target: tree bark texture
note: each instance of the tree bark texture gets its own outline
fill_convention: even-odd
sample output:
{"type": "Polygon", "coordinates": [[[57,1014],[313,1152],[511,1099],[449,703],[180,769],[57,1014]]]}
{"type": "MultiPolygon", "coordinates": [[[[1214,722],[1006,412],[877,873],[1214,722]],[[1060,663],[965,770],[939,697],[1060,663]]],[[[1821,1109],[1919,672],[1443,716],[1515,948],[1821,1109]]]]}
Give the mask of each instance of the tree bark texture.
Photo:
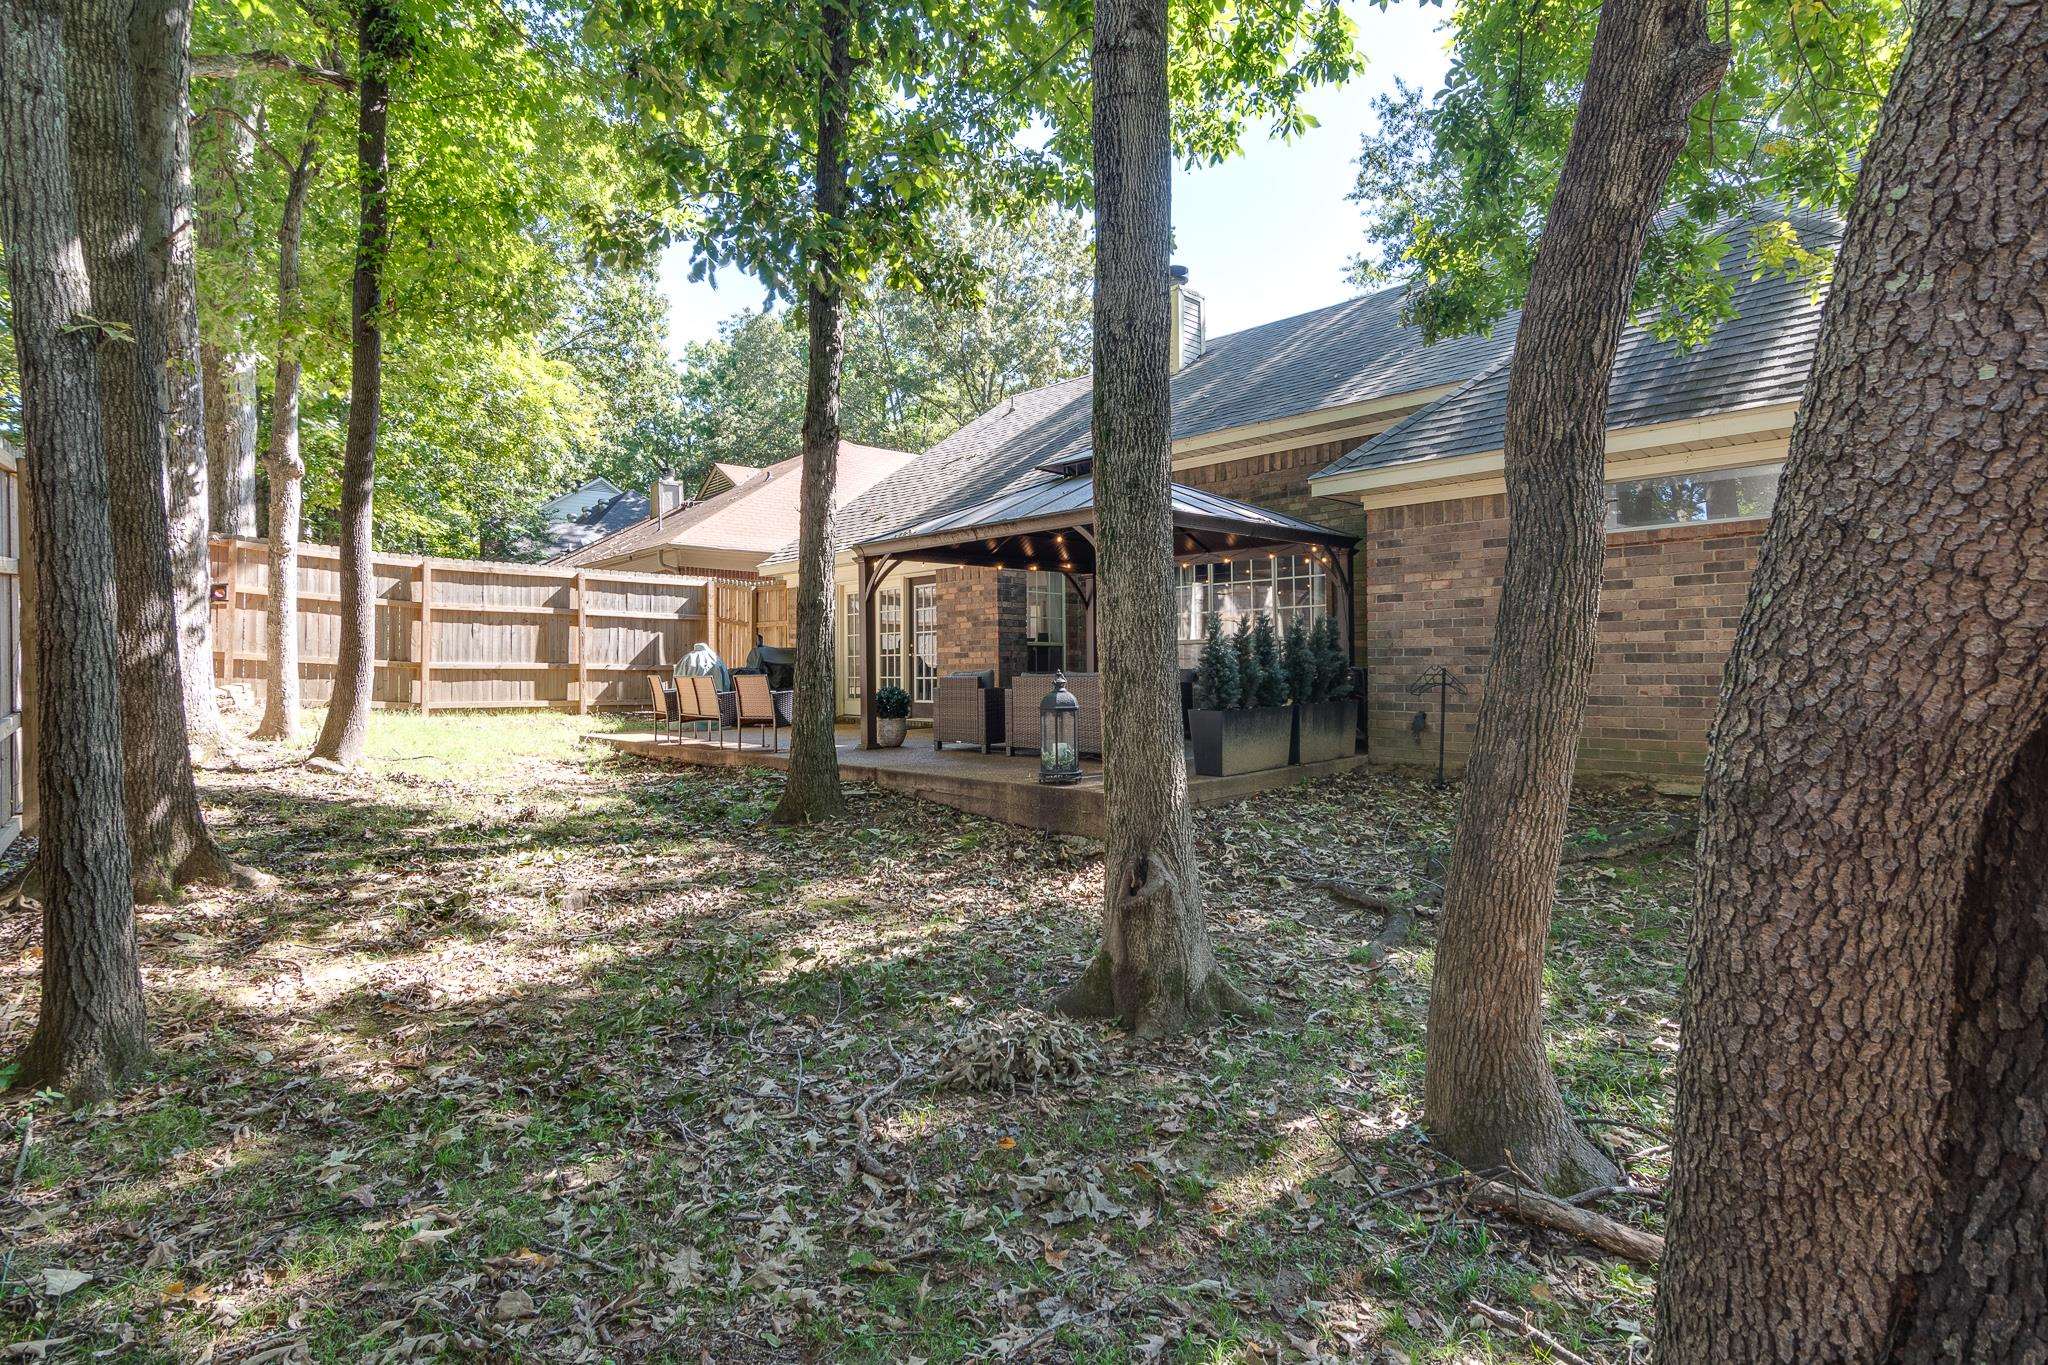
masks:
{"type": "Polygon", "coordinates": [[[1094,321],[1093,440],[1099,635],[1104,703],[1105,850],[1101,945],[1082,977],[1059,998],[1056,1008],[1079,1017],[1117,1019],[1139,1036],[1169,1036],[1248,1003],[1217,968],[1205,919],[1185,773],[1174,640],[1169,368],[1170,130],[1167,81],[1168,21],[1166,0],[1101,0],[1095,11],[1093,135],[1097,246],[1094,321]]]}
{"type": "Polygon", "coordinates": [[[146,1060],[146,1011],[134,932],[123,786],[116,655],[115,567],[96,352],[101,345],[78,229],[70,174],[62,8],[58,0],[5,0],[0,10],[0,231],[4,231],[26,446],[23,500],[38,592],[34,697],[44,939],[38,1023],[20,1060],[19,1087],[57,1087],[79,1102],[99,1098],[146,1060]]]}
{"type": "Polygon", "coordinates": [[[201,366],[204,400],[210,526],[216,533],[246,538],[258,535],[256,477],[259,388],[257,355],[202,342],[201,366]]]}
{"type": "MultiPolygon", "coordinates": [[[[258,357],[240,345],[248,329],[245,317],[227,346],[202,339],[201,362],[210,527],[217,533],[247,538],[258,535],[256,484],[258,424],[258,357]]],[[[202,124],[211,154],[198,164],[197,229],[201,247],[217,252],[234,239],[235,196],[230,177],[253,166],[256,151],[254,133],[239,119],[216,114],[202,124]]],[[[256,263],[251,257],[240,263],[253,272],[256,263]]]]}
{"type": "Polygon", "coordinates": [[[169,551],[176,604],[178,647],[188,739],[203,749],[217,749],[226,739],[216,699],[211,633],[209,534],[210,515],[197,290],[197,257],[189,127],[191,0],[140,0],[131,14],[131,47],[134,61],[140,161],[143,172],[145,250],[151,311],[166,321],[166,451],[169,551]]]}
{"type": "Polygon", "coordinates": [[[816,216],[828,235],[812,260],[807,295],[808,351],[801,479],[793,717],[790,762],[784,789],[772,817],[777,824],[804,824],[845,814],[836,756],[832,653],[834,548],[831,528],[840,428],[840,391],[844,344],[845,302],[839,253],[830,234],[843,228],[847,196],[847,122],[853,69],[851,0],[822,0],[820,10],[827,59],[819,77],[814,202],[816,216]]]}
{"type": "Polygon", "coordinates": [[[359,59],[357,149],[359,228],[353,275],[350,402],[341,478],[340,615],[339,657],[329,707],[315,746],[315,755],[346,767],[360,759],[366,737],[374,685],[375,597],[372,535],[376,448],[381,411],[382,276],[389,243],[387,138],[390,70],[404,50],[399,15],[385,0],[364,0],[358,22],[359,59]]]}
{"type": "Polygon", "coordinates": [[[297,629],[299,544],[305,469],[300,448],[301,329],[303,324],[300,267],[305,204],[316,167],[317,139],[313,131],[324,110],[324,98],[313,110],[298,157],[289,174],[278,239],[278,336],[269,439],[265,457],[269,488],[267,560],[269,590],[266,607],[266,639],[268,662],[265,710],[253,737],[286,741],[297,739],[301,701],[297,629]]]}
{"type": "Polygon", "coordinates": [[[93,296],[93,317],[127,334],[101,346],[98,367],[116,569],[121,707],[128,825],[137,894],[155,896],[181,882],[224,878],[230,871],[206,830],[196,794],[189,752],[166,502],[166,327],[148,287],[136,125],[135,83],[129,49],[128,8],[116,0],[70,0],[65,12],[67,88],[73,188],[93,296]]]}
{"type": "Polygon", "coordinates": [[[1615,1166],[1578,1129],[1563,1105],[1542,1037],[1542,973],[1576,751],[1592,670],[1604,549],[1604,441],[1611,370],[1645,239],[1698,101],[1718,80],[1728,52],[1709,42],[1701,0],[1610,0],[1602,8],[1566,160],[1539,244],[1511,367],[1504,454],[1510,521],[1507,562],[1474,748],[1465,773],[1433,978],[1426,1039],[1425,1119],[1434,1141],[1472,1168],[1511,1166],[1562,1193],[1614,1180],[1615,1166]]]}
{"type": "Polygon", "coordinates": [[[1697,918],[1683,1006],[1669,1250],[1660,1291],[1660,1346],[1665,1361],[2048,1361],[2048,1136],[2048,953],[2044,953],[2044,868],[2048,868],[2048,355],[2048,16],[2039,0],[1961,0],[1923,11],[1864,161],[1784,479],[1723,685],[1703,797],[1697,918]]]}

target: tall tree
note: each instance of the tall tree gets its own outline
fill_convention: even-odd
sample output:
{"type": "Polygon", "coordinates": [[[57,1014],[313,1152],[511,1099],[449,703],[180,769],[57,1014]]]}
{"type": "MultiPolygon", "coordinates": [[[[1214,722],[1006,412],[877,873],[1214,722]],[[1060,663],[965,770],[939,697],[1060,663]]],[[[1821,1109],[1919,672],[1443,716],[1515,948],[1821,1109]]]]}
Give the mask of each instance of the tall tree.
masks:
{"type": "Polygon", "coordinates": [[[278,237],[277,337],[268,444],[264,455],[269,491],[267,550],[268,586],[265,631],[267,668],[265,708],[253,737],[288,741],[297,739],[301,701],[297,618],[299,550],[305,468],[300,442],[300,392],[304,317],[300,265],[306,203],[317,167],[318,133],[327,97],[316,98],[295,157],[291,159],[278,237]]]}
{"type": "Polygon", "coordinates": [[[111,0],[70,0],[65,16],[67,89],[73,187],[93,299],[93,316],[119,334],[101,353],[98,364],[119,603],[120,687],[128,828],[138,894],[157,895],[176,883],[224,879],[234,872],[213,843],[200,810],[189,755],[165,489],[167,329],[148,286],[133,69],[126,6],[111,0]]]}
{"type": "Polygon", "coordinates": [[[360,199],[352,300],[350,400],[342,474],[340,631],[337,667],[328,709],[314,751],[316,757],[347,767],[359,760],[366,738],[374,679],[375,611],[373,525],[373,497],[381,397],[384,266],[390,245],[388,128],[391,75],[408,48],[400,15],[387,0],[361,0],[358,18],[357,180],[360,199]]]}
{"type": "Polygon", "coordinates": [[[1140,1037],[1170,1036],[1223,1011],[1244,1012],[1250,1002],[1220,973],[1204,916],[1181,736],[1177,660],[1172,623],[1173,557],[1168,281],[1171,239],[1171,113],[1168,92],[1168,8],[1166,0],[1097,0],[1093,36],[1093,161],[1097,237],[1092,404],[1097,573],[1104,707],[1105,848],[1101,946],[1083,975],[1057,1002],[1061,1011],[1082,1017],[1118,1019],[1140,1037]]]}
{"type": "Polygon", "coordinates": [[[1973,0],[1924,8],[1864,163],[1784,478],[1726,676],[1703,796],[1697,919],[1684,996],[1669,1247],[1660,1290],[1659,1342],[1664,1361],[2015,1361],[2048,1359],[2048,993],[2048,349],[2043,349],[2042,290],[2048,259],[2048,9],[2038,0],[1973,0]]]}
{"type": "Polygon", "coordinates": [[[210,502],[196,274],[197,253],[190,146],[190,68],[191,0],[139,0],[129,17],[136,82],[139,156],[143,174],[145,248],[150,310],[165,321],[167,511],[178,650],[188,740],[210,751],[226,740],[215,696],[211,627],[209,538],[210,502]]]}
{"type": "Polygon", "coordinates": [[[34,698],[42,850],[43,958],[38,1024],[22,1056],[17,1085],[58,1087],[80,1102],[101,1097],[146,1058],[146,1012],[134,932],[117,695],[115,569],[96,350],[111,338],[91,296],[71,185],[62,10],[58,0],[5,0],[0,10],[0,205],[27,450],[24,477],[27,528],[38,593],[34,698]]]}
{"type": "MultiPolygon", "coordinates": [[[[228,291],[230,320],[221,337],[202,336],[200,354],[210,526],[214,533],[246,538],[257,534],[256,478],[260,357],[248,346],[253,310],[242,304],[234,291],[228,291]]],[[[201,255],[212,256],[239,246],[240,267],[249,274],[258,268],[238,224],[239,196],[236,181],[253,169],[257,149],[254,131],[218,90],[201,111],[194,149],[197,237],[201,255]]]]}
{"type": "Polygon", "coordinates": [[[1442,1148],[1472,1168],[1512,1165],[1546,1185],[1577,1189],[1615,1179],[1615,1167],[1579,1130],[1563,1105],[1542,1038],[1542,971],[1575,757],[1591,677],[1604,552],[1605,427],[1609,382],[1639,260],[1670,169],[1687,141],[1694,106],[1718,83],[1728,49],[1709,41],[1702,0],[1605,0],[1567,153],[1536,254],[1511,367],[1503,451],[1510,523],[1506,564],[1476,739],[1464,776],[1434,967],[1426,1036],[1425,1123],[1442,1148]]]}
{"type": "Polygon", "coordinates": [[[800,491],[798,575],[795,599],[797,653],[788,776],[771,818],[779,824],[799,824],[842,816],[846,806],[838,781],[835,728],[837,708],[833,677],[834,542],[831,530],[840,428],[840,384],[844,350],[846,275],[840,257],[849,178],[847,125],[851,112],[854,31],[859,0],[818,0],[824,58],[818,74],[812,207],[821,231],[809,254],[806,300],[808,343],[800,491]]]}

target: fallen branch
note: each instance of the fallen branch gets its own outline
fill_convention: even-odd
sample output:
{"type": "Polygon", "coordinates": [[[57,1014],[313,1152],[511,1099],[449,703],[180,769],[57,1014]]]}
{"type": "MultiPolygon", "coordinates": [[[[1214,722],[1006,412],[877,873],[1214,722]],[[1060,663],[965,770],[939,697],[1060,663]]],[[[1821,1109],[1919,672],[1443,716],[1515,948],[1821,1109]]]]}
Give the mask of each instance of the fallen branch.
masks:
{"type": "Polygon", "coordinates": [[[1366,909],[1386,913],[1407,912],[1411,914],[1430,915],[1436,913],[1434,905],[1411,896],[1393,895],[1369,889],[1348,881],[1332,878],[1315,881],[1312,885],[1347,903],[1366,909]]]}
{"type": "Polygon", "coordinates": [[[1365,966],[1376,968],[1384,964],[1391,952],[1405,943],[1414,925],[1415,915],[1413,909],[1404,907],[1393,912],[1374,936],[1365,946],[1365,966]]]}
{"type": "Polygon", "coordinates": [[[1653,1266],[1662,1258],[1664,1237],[1637,1229],[1599,1213],[1574,1206],[1533,1190],[1513,1187],[1494,1181],[1484,1181],[1473,1187],[1468,1201],[1522,1222],[1573,1235],[1626,1259],[1653,1266]]]}
{"type": "Polygon", "coordinates": [[[1564,1365],[1589,1365],[1585,1358],[1567,1348],[1553,1336],[1525,1319],[1488,1305],[1477,1299],[1470,1299],[1467,1306],[1471,1311],[1491,1324],[1509,1330],[1541,1347],[1564,1365]]]}
{"type": "Polygon", "coordinates": [[[1567,864],[1615,859],[1628,854],[1664,846],[1696,834],[1696,827],[1688,822],[1680,821],[1663,827],[1629,831],[1597,844],[1568,844],[1562,852],[1561,862],[1567,864]]]}

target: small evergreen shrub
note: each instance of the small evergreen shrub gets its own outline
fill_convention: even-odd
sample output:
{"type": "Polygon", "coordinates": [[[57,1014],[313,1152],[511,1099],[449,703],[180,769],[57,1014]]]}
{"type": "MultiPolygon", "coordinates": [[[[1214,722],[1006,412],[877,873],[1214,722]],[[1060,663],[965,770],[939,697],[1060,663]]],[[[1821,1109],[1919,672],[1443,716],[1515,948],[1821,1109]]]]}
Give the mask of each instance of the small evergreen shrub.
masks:
{"type": "Polygon", "coordinates": [[[1311,629],[1305,625],[1297,614],[1286,627],[1282,642],[1283,669],[1290,699],[1297,705],[1306,705],[1322,699],[1317,693],[1321,675],[1321,660],[1311,643],[1311,629]]]}
{"type": "Polygon", "coordinates": [[[1211,616],[1198,662],[1194,686],[1194,707],[1204,710],[1220,710],[1236,708],[1240,703],[1241,687],[1237,651],[1232,642],[1223,639],[1217,620],[1211,616]]]}
{"type": "Polygon", "coordinates": [[[1253,636],[1251,617],[1239,617],[1234,630],[1231,643],[1237,658],[1239,677],[1239,696],[1236,704],[1241,707],[1251,707],[1259,704],[1258,697],[1262,689],[1262,671],[1253,636]]]}
{"type": "Polygon", "coordinates": [[[874,693],[875,715],[882,719],[906,719],[911,713],[911,697],[904,689],[894,686],[884,686],[874,693]]]}
{"type": "Polygon", "coordinates": [[[1317,700],[1338,700],[1348,697],[1351,691],[1350,662],[1345,652],[1340,628],[1334,616],[1324,616],[1316,622],[1312,638],[1312,649],[1317,661],[1317,700]]]}
{"type": "Polygon", "coordinates": [[[1270,617],[1261,611],[1255,615],[1251,632],[1254,654],[1259,670],[1258,686],[1251,704],[1270,708],[1287,704],[1287,681],[1281,666],[1278,634],[1270,617]]]}

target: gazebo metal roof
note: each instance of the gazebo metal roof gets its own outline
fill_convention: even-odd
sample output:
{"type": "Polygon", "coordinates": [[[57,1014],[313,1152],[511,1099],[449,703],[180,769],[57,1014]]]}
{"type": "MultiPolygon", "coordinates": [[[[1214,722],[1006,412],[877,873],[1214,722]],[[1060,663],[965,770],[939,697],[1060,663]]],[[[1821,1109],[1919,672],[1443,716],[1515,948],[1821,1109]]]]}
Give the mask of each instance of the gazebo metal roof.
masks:
{"type": "MultiPolygon", "coordinates": [[[[918,521],[855,547],[862,558],[909,557],[928,561],[1017,568],[1034,567],[1080,575],[1093,573],[1094,492],[1092,478],[1085,474],[1051,479],[918,521]],[[1086,533],[1068,538],[1068,530],[1086,533]]],[[[1176,483],[1171,486],[1176,557],[1191,557],[1306,543],[1347,552],[1359,542],[1354,535],[1176,483]]]]}

